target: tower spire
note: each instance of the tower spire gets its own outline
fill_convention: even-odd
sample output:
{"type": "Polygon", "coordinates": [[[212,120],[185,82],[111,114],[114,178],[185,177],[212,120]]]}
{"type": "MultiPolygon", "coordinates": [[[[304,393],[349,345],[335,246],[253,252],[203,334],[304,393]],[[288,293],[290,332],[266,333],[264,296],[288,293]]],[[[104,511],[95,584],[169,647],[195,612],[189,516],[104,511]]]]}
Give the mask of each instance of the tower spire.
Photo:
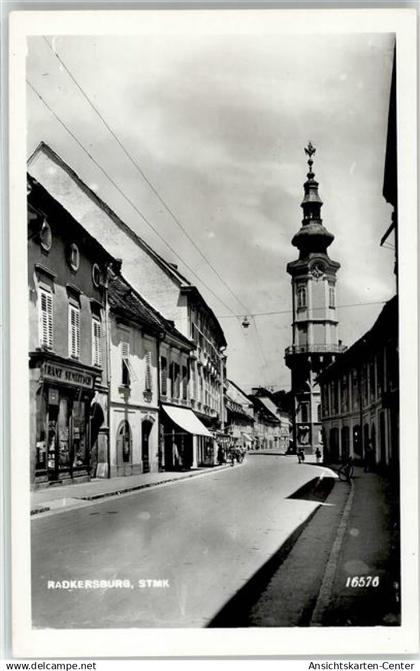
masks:
{"type": "Polygon", "coordinates": [[[308,158],[308,164],[309,170],[307,174],[307,179],[303,186],[304,190],[304,196],[301,206],[303,210],[303,214],[302,227],[294,237],[291,243],[300,250],[301,258],[305,258],[309,253],[321,253],[326,254],[327,247],[333,242],[334,236],[322,225],[321,210],[323,204],[318,191],[319,184],[316,180],[313,170],[313,157],[317,150],[314,146],[310,140],[304,150],[308,158]]]}

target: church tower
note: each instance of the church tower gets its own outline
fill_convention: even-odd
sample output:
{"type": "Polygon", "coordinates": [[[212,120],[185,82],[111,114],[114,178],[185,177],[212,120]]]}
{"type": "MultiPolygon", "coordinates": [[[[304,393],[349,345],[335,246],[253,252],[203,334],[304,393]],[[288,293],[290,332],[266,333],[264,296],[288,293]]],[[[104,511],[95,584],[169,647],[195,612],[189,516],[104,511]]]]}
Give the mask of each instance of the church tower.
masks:
{"type": "Polygon", "coordinates": [[[318,186],[313,169],[313,156],[316,151],[310,141],[305,150],[308,160],[309,171],[304,186],[304,196],[301,206],[303,210],[302,226],[292,239],[292,243],[299,251],[299,258],[287,264],[287,272],[291,275],[293,314],[293,344],[286,349],[285,356],[286,365],[291,369],[291,385],[294,402],[293,437],[296,449],[304,449],[305,453],[312,454],[319,448],[322,453],[322,442],[320,392],[317,380],[318,374],[344,349],[337,337],[336,296],[336,274],[341,265],[328,256],[327,249],[335,238],[323,225],[321,217],[322,201],[318,192],[318,186]]]}

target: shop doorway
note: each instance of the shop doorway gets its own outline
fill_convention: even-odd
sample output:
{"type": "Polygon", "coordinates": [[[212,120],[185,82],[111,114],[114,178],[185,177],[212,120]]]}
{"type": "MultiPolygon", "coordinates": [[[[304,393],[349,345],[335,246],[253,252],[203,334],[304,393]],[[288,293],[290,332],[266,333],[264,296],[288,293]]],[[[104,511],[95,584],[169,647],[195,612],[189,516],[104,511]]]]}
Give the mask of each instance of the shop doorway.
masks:
{"type": "Polygon", "coordinates": [[[153,425],[152,421],[147,420],[142,421],[142,452],[141,450],[142,458],[142,472],[146,473],[150,472],[149,441],[151,432],[153,425]]]}
{"type": "Polygon", "coordinates": [[[59,464],[58,441],[57,431],[58,427],[58,414],[59,406],[58,405],[50,405],[48,415],[47,447],[47,459],[48,481],[58,481],[59,477],[59,464]]]}

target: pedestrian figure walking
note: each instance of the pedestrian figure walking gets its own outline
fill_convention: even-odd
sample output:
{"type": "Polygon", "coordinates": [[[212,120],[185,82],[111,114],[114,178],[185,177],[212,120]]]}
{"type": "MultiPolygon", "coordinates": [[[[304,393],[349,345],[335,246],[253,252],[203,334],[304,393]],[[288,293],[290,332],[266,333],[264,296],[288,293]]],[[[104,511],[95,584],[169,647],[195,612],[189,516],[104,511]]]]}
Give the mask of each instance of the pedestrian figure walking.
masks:
{"type": "Polygon", "coordinates": [[[315,453],[316,459],[316,463],[318,464],[320,460],[321,456],[321,452],[319,448],[317,448],[315,453]]]}
{"type": "Polygon", "coordinates": [[[374,453],[373,447],[373,443],[371,439],[369,439],[365,452],[365,459],[364,472],[369,472],[373,469],[374,453]]]}
{"type": "Polygon", "coordinates": [[[304,462],[305,458],[304,451],[301,447],[297,452],[298,460],[299,465],[300,463],[304,462]]]}

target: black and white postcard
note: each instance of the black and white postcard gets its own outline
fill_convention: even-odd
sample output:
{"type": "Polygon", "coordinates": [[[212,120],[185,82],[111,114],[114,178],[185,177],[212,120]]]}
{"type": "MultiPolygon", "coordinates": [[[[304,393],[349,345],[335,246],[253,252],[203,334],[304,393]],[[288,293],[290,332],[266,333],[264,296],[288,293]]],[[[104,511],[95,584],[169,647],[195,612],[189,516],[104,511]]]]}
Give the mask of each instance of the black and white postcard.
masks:
{"type": "Polygon", "coordinates": [[[416,15],[413,10],[182,9],[178,10],[14,12],[10,19],[10,176],[12,564],[14,655],[81,657],[410,654],[418,649],[417,340],[416,15]]]}

